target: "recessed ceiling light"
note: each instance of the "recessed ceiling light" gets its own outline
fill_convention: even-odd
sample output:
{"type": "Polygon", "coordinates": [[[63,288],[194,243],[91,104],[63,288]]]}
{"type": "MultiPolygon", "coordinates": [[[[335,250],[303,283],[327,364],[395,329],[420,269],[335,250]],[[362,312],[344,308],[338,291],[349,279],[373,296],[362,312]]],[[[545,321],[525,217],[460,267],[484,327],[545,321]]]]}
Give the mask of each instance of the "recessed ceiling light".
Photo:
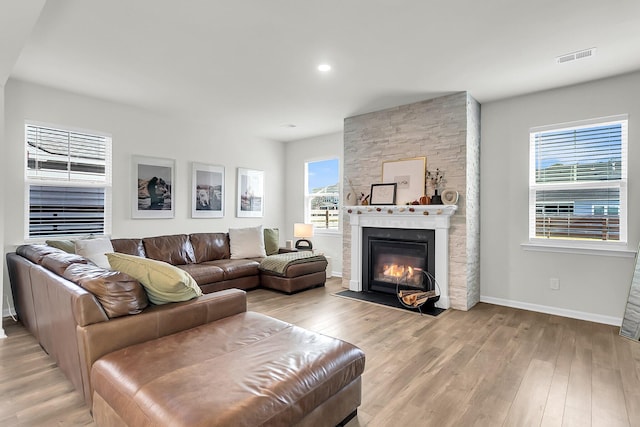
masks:
{"type": "Polygon", "coordinates": [[[288,124],[283,124],[282,127],[287,128],[296,128],[297,126],[297,125],[290,123],[288,124]]]}
{"type": "Polygon", "coordinates": [[[327,72],[331,70],[331,66],[328,64],[321,64],[317,67],[319,71],[323,72],[327,72]]]}

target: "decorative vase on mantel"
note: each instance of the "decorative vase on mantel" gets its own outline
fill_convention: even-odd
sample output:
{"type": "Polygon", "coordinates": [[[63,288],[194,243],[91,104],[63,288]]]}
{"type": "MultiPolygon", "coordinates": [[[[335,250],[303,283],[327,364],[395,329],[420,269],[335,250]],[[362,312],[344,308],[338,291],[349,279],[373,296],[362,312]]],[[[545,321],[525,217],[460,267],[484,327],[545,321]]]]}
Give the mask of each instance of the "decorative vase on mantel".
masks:
{"type": "Polygon", "coordinates": [[[436,189],[434,190],[434,194],[431,198],[431,204],[437,205],[441,205],[442,204],[442,200],[440,195],[438,193],[438,189],[436,189]]]}

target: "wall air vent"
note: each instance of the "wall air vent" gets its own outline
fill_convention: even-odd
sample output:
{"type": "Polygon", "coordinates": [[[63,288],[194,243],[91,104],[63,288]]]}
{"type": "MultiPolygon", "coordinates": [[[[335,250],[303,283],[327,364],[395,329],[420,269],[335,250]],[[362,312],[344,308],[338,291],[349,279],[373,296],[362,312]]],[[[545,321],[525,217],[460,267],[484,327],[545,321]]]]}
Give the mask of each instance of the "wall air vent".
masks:
{"type": "Polygon", "coordinates": [[[594,56],[596,52],[596,48],[587,49],[566,54],[556,57],[556,63],[560,64],[580,59],[588,58],[594,56]]]}

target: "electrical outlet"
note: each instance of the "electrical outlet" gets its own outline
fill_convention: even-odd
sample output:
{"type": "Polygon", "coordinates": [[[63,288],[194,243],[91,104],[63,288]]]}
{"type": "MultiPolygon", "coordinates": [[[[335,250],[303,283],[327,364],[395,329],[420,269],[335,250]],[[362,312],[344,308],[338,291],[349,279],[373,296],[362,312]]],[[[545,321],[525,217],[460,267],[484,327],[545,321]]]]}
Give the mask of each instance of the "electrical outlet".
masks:
{"type": "Polygon", "coordinates": [[[560,288],[560,283],[559,278],[550,278],[549,285],[550,285],[550,289],[555,290],[559,290],[560,288]]]}

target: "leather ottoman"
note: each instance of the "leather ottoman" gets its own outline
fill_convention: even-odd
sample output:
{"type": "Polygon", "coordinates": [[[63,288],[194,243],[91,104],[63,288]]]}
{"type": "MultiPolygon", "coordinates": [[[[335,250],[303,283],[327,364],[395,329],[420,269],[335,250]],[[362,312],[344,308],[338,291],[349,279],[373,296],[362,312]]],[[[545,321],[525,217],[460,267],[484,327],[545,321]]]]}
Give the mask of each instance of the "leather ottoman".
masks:
{"type": "Polygon", "coordinates": [[[353,415],[360,404],[361,392],[361,375],[364,369],[365,357],[362,351],[349,343],[306,330],[258,313],[245,312],[181,332],[119,350],[103,357],[93,364],[91,375],[94,388],[93,415],[98,426],[126,425],[131,426],[289,426],[293,425],[334,426],[353,415]]]}
{"type": "Polygon", "coordinates": [[[260,275],[260,282],[263,287],[284,292],[290,294],[316,287],[324,286],[326,279],[326,275],[327,261],[323,256],[321,261],[310,261],[298,264],[289,265],[281,275],[267,270],[261,270],[260,275]]]}

